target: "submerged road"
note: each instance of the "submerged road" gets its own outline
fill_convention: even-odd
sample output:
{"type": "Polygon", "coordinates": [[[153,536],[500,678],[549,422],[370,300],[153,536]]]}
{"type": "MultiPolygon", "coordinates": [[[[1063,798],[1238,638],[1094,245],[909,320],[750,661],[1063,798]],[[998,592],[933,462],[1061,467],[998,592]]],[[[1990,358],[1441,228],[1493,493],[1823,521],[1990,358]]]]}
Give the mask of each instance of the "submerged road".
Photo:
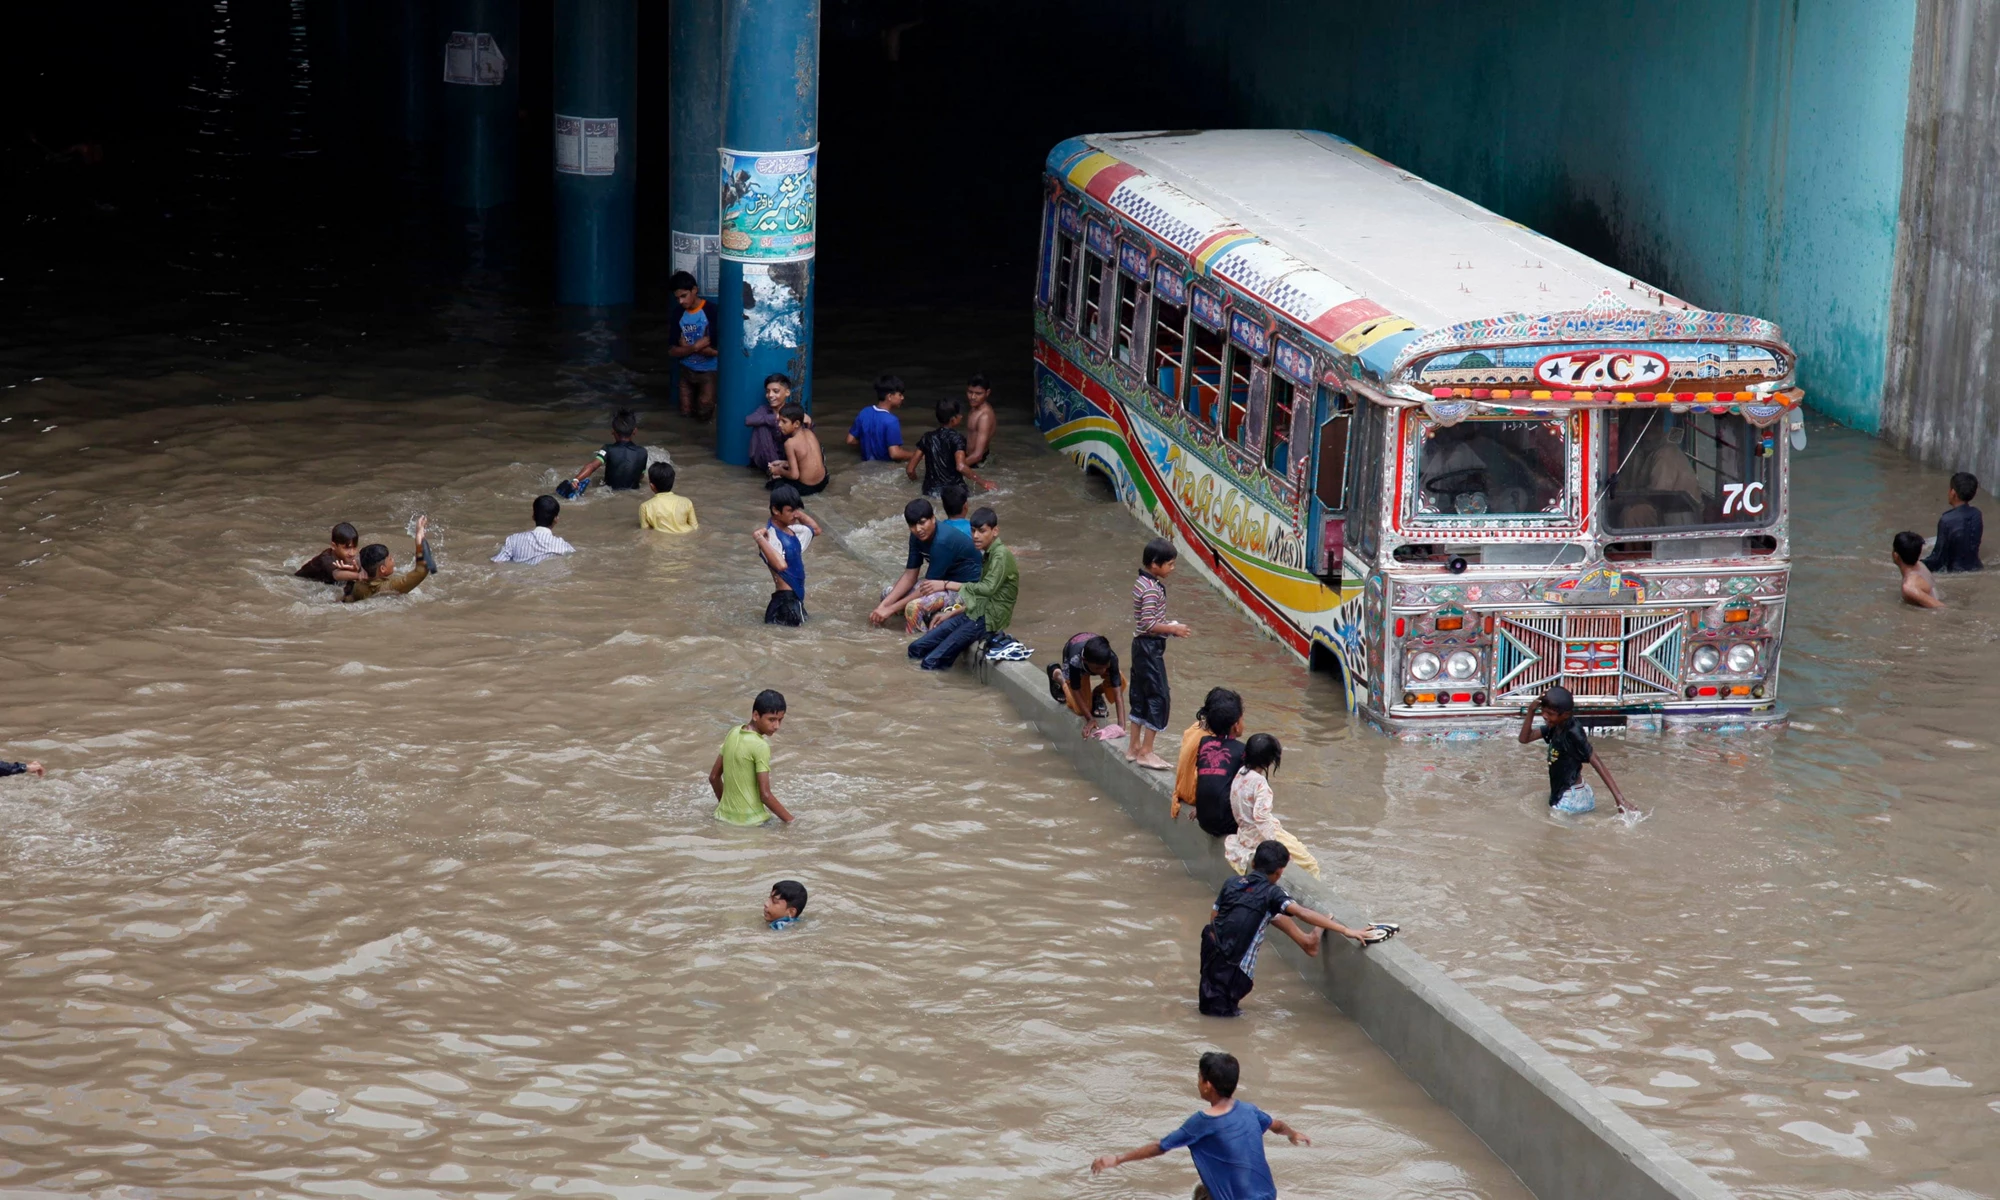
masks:
{"type": "MultiPolygon", "coordinates": [[[[366,347],[220,363],[133,338],[2,399],[0,650],[17,685],[0,698],[0,749],[49,762],[50,781],[9,780],[0,1035],[20,1074],[0,1100],[2,1186],[162,1193],[453,1195],[508,1187],[589,1194],[714,1194],[737,1186],[802,1195],[1155,1195],[1185,1189],[1185,1164],[1159,1163],[1084,1185],[1089,1154],[1155,1137],[1189,1109],[1192,1050],[1219,1043],[1246,1059],[1245,1094],[1314,1133],[1312,1150],[1272,1149],[1281,1187],[1297,1195],[1519,1195],[1513,1178],[1289,971],[1267,970],[1245,1021],[1223,1026],[1193,1014],[1194,941],[1209,897],[967,678],[920,678],[893,635],[865,627],[879,572],[829,545],[813,549],[806,629],[760,626],[767,579],[748,549],[764,496],[748,473],[718,466],[655,401],[640,437],[674,455],[704,528],[683,541],[637,531],[630,498],[594,492],[559,524],[578,556],[524,570],[484,562],[542,491],[604,441],[605,405],[578,398],[635,384],[616,369],[564,370],[519,349],[475,299],[446,312],[454,344],[366,347]],[[432,513],[445,572],[409,598],[346,609],[282,572],[342,517],[407,555],[406,521],[432,513]],[[722,733],[763,685],[792,697],[774,771],[799,827],[745,832],[712,825],[703,775],[722,733]],[[789,939],[762,934],[752,910],[771,880],[791,874],[813,888],[807,928],[789,939]]],[[[1177,729],[1216,682],[1246,695],[1250,725],[1285,739],[1277,807],[1349,892],[1715,1176],[1751,1196],[1828,1197],[1914,1185],[1995,1192],[1993,823],[1995,626],[1987,579],[1946,579],[1943,615],[1897,608],[1887,535],[1934,521],[1943,483],[1861,437],[1816,425],[1793,476],[1797,561],[1783,692],[1795,721],[1782,735],[1671,734],[1604,741],[1647,821],[1557,826],[1540,810],[1541,756],[1505,741],[1402,745],[1352,722],[1333,693],[1192,576],[1175,580],[1172,607],[1198,634],[1170,647],[1177,729]]],[[[853,468],[839,435],[877,369],[911,379],[906,437],[928,428],[928,403],[977,368],[997,376],[1004,435],[988,478],[1026,579],[1015,632],[1046,656],[1080,628],[1127,640],[1130,580],[1145,533],[1026,426],[1026,325],[1014,314],[825,314],[820,396],[838,509],[867,553],[897,552],[902,476],[853,468]]]]}

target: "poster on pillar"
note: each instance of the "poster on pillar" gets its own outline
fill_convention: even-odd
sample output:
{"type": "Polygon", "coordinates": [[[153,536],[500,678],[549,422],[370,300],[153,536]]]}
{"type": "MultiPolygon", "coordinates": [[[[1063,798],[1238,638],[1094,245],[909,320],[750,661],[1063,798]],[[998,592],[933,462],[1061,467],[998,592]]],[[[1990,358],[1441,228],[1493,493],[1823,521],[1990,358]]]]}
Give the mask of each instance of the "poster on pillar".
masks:
{"type": "Polygon", "coordinates": [[[719,247],[722,259],[750,263],[777,263],[813,259],[816,247],[817,145],[797,151],[753,152],[721,148],[721,188],[719,247]]]}
{"type": "Polygon", "coordinates": [[[507,62],[494,34],[483,32],[454,31],[449,35],[445,49],[443,78],[445,83],[469,86],[499,86],[505,82],[507,62]]]}
{"type": "Polygon", "coordinates": [[[745,263],[742,268],[745,295],[742,316],[742,344],[747,351],[763,347],[797,348],[804,342],[803,320],[806,307],[810,268],[804,261],[768,263],[745,263]]]}
{"type": "Polygon", "coordinates": [[[613,176],[616,172],[619,131],[617,118],[584,118],[557,114],[555,118],[555,170],[559,173],[590,176],[613,176]]]}
{"type": "Polygon", "coordinates": [[[705,296],[717,296],[720,289],[720,269],[719,240],[717,235],[692,233],[674,230],[672,234],[672,269],[676,272],[685,271],[696,279],[700,293],[705,296]]]}

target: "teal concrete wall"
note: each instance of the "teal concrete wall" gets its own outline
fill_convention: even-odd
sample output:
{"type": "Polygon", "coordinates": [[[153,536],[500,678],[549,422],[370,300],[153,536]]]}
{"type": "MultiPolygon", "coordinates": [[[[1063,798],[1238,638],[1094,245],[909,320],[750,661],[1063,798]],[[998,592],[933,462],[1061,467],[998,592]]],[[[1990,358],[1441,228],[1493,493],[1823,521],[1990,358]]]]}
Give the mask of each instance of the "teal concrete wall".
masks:
{"type": "Polygon", "coordinates": [[[1700,305],[1768,316],[1784,325],[1801,355],[1801,375],[1818,410],[1859,428],[1876,430],[1884,377],[1916,0],[1419,0],[1399,5],[1343,0],[1147,0],[1092,31],[1150,54],[1155,64],[1211,91],[1210,124],[1311,127],[1337,133],[1406,168],[1700,305]]]}

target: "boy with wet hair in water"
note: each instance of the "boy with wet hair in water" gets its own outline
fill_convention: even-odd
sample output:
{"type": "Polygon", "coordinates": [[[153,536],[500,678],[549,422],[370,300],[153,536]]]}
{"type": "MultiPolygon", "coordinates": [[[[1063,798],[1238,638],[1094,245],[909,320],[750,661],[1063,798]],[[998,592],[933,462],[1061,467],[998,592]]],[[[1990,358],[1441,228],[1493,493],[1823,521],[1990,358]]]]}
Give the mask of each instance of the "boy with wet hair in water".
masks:
{"type": "Polygon", "coordinates": [[[676,470],[671,462],[661,461],[648,467],[647,478],[655,494],[641,505],[639,512],[640,527],[649,530],[682,533],[695,532],[698,528],[698,522],[692,502],[675,492],[676,470]]]}
{"type": "Polygon", "coordinates": [[[1980,487],[1976,476],[1967,472],[1958,472],[1951,477],[1947,492],[1948,508],[1939,520],[1931,554],[1922,561],[1929,572],[1977,571],[1984,569],[1979,554],[1983,533],[1983,516],[1971,503],[1980,487]]]}
{"type": "Polygon", "coordinates": [[[768,464],[769,479],[765,487],[772,490],[787,484],[795,486],[802,497],[823,493],[831,480],[824,463],[822,447],[810,424],[810,418],[798,404],[788,402],[778,413],[779,428],[784,440],[780,458],[768,464]]]}
{"type": "Polygon", "coordinates": [[[1517,741],[1525,745],[1535,740],[1534,719],[1539,711],[1544,723],[1539,736],[1548,745],[1549,807],[1554,811],[1575,814],[1591,812],[1595,806],[1594,790],[1580,779],[1584,764],[1593,765],[1611,793],[1621,814],[1629,809],[1615,780],[1595,750],[1586,731],[1574,719],[1574,697],[1568,689],[1555,685],[1524,707],[1517,741]]]}
{"type": "Polygon", "coordinates": [[[1923,545],[1921,536],[1912,530],[1897,533],[1892,540],[1892,559],[1901,574],[1900,592],[1904,602],[1914,606],[1933,609],[1945,607],[1937,593],[1930,569],[1927,564],[1919,560],[1923,545]]]}
{"type": "Polygon", "coordinates": [[[577,472],[572,479],[559,486],[557,494],[566,500],[579,495],[590,476],[602,467],[604,486],[612,490],[636,490],[645,477],[648,459],[646,450],[632,441],[638,422],[635,412],[622,408],[615,414],[611,426],[615,440],[601,447],[591,462],[577,472]]]}
{"type": "Polygon", "coordinates": [[[763,825],[775,818],[789,825],[795,817],[776,797],[770,781],[771,756],[768,738],[776,735],[785,719],[787,707],[785,697],[774,689],[764,689],[754,698],[752,716],[749,723],[732,728],[725,738],[707,779],[718,802],[713,816],[729,824],[748,826],[763,825]]]}
{"type": "Polygon", "coordinates": [[[772,577],[774,588],[765,612],[764,623],[798,627],[809,616],[803,606],[805,591],[805,572],[803,553],[820,530],[813,518],[805,512],[800,495],[794,486],[787,484],[773,490],[769,497],[770,516],[765,525],[753,533],[753,539],[772,577]]]}
{"type": "Polygon", "coordinates": [[[328,546],[300,566],[294,576],[328,584],[342,583],[361,578],[358,545],[358,532],[351,523],[342,522],[332,527],[328,546]]]}
{"type": "Polygon", "coordinates": [[[976,467],[984,463],[990,455],[992,440],[997,424],[995,411],[990,401],[991,391],[990,383],[983,374],[975,374],[969,380],[966,387],[967,416],[964,430],[967,444],[966,467],[976,467]]]}
{"type": "Polygon", "coordinates": [[[418,517],[414,538],[414,562],[409,570],[400,575],[394,575],[394,558],[386,545],[372,544],[360,550],[359,561],[362,577],[346,583],[342,603],[362,602],[380,594],[405,594],[415,589],[430,573],[426,561],[427,517],[418,517]]]}
{"type": "Polygon", "coordinates": [[[1291,1144],[1311,1146],[1310,1138],[1247,1102],[1235,1099],[1241,1069],[1235,1056],[1214,1051],[1202,1054],[1197,1065],[1197,1093],[1207,1106],[1189,1117],[1179,1128],[1155,1142],[1122,1153],[1101,1155],[1091,1163],[1093,1174],[1127,1163],[1157,1157],[1180,1147],[1188,1148],[1201,1182],[1194,1191],[1194,1200],[1273,1200],[1278,1195],[1261,1142],[1267,1131],[1286,1137],[1291,1144]]]}
{"type": "Polygon", "coordinates": [[[807,903],[808,893],[803,884],[795,880],[782,880],[774,884],[763,906],[763,916],[770,930],[781,930],[789,928],[798,922],[807,903]]]}

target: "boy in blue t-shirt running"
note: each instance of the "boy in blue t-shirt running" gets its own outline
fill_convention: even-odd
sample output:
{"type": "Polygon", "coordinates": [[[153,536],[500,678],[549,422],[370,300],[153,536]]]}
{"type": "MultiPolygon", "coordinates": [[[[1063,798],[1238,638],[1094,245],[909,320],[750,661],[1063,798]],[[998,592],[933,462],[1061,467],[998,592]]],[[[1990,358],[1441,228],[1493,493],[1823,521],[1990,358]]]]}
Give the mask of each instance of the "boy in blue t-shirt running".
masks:
{"type": "Polygon", "coordinates": [[[669,285],[682,310],[679,316],[677,343],[667,351],[681,366],[678,388],[679,408],[682,415],[705,420],[712,416],[716,403],[716,382],[719,362],[710,311],[699,292],[697,282],[690,272],[677,272],[670,278],[669,285]]]}
{"type": "Polygon", "coordinates": [[[851,426],[846,438],[847,444],[860,448],[863,461],[889,461],[902,462],[911,458],[912,452],[902,444],[900,421],[893,412],[904,400],[904,383],[898,376],[886,374],[877,378],[874,386],[878,396],[877,404],[862,410],[851,426]]]}
{"type": "Polygon", "coordinates": [[[1311,1146],[1309,1138],[1248,1102],[1233,1099],[1241,1071],[1236,1057],[1222,1052],[1207,1052],[1198,1061],[1197,1089],[1207,1107],[1189,1117],[1178,1129],[1154,1142],[1123,1153],[1102,1155],[1092,1162],[1093,1174],[1127,1163],[1155,1157],[1184,1146],[1189,1149],[1201,1182],[1194,1192],[1195,1200],[1275,1200],[1277,1192],[1261,1142],[1266,1131],[1285,1136],[1292,1144],[1311,1146]]]}

